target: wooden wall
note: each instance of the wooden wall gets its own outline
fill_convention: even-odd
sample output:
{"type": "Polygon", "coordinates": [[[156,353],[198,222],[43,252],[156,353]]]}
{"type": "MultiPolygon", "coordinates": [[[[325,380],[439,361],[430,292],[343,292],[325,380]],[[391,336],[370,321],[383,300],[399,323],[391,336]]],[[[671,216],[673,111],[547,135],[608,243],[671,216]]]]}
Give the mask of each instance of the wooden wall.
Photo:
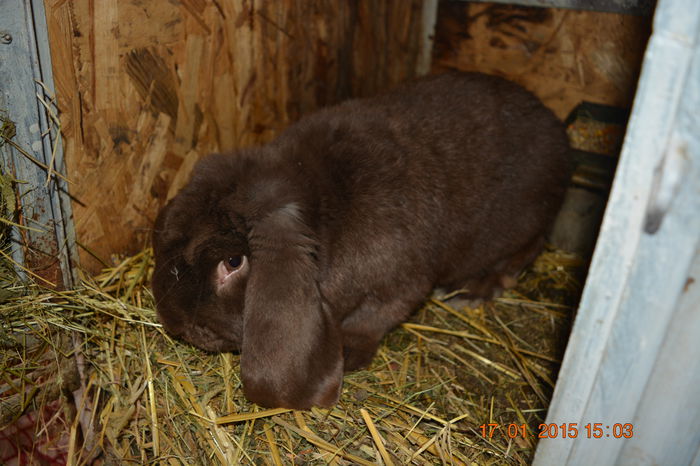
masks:
{"type": "Polygon", "coordinates": [[[450,68],[501,75],[518,82],[536,94],[561,118],[565,118],[574,107],[583,100],[627,108],[631,106],[645,48],[650,32],[651,18],[599,12],[513,6],[491,3],[470,3],[452,0],[441,0],[436,31],[433,70],[438,71],[450,68]]]}
{"type": "Polygon", "coordinates": [[[113,253],[133,253],[148,243],[149,231],[158,208],[184,184],[195,161],[207,153],[266,141],[305,112],[353,96],[370,95],[414,75],[419,52],[422,0],[274,0],[45,0],[56,86],[62,126],[78,241],[87,248],[81,251],[82,266],[94,272],[100,265],[86,249],[105,260],[113,253]]]}

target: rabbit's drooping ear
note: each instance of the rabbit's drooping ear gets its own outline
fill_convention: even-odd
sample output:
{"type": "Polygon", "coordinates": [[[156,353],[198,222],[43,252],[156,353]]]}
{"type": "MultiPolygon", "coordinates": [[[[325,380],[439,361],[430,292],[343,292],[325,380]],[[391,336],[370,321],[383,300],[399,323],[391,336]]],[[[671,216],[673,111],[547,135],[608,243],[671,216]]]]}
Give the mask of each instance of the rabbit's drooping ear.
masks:
{"type": "Polygon", "coordinates": [[[245,294],[243,342],[241,353],[241,372],[244,391],[248,399],[266,407],[283,407],[297,409],[308,409],[312,406],[330,407],[338,401],[343,377],[342,345],[339,328],[322,302],[318,282],[319,271],[316,257],[317,239],[301,218],[296,203],[289,203],[249,223],[249,246],[251,251],[250,274],[245,294]]]}

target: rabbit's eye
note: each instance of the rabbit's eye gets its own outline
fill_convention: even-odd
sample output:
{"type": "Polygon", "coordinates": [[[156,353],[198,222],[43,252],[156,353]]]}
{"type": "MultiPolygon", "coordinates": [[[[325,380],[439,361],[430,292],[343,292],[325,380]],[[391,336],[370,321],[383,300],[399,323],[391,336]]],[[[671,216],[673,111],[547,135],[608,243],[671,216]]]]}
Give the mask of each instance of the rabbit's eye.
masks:
{"type": "Polygon", "coordinates": [[[245,255],[228,256],[226,259],[219,261],[214,272],[214,277],[215,292],[220,295],[227,289],[228,284],[237,282],[239,280],[235,277],[245,277],[248,269],[248,262],[245,255]]]}
{"type": "Polygon", "coordinates": [[[234,270],[238,269],[243,263],[243,256],[233,256],[228,258],[227,263],[228,267],[231,271],[234,270]]]}

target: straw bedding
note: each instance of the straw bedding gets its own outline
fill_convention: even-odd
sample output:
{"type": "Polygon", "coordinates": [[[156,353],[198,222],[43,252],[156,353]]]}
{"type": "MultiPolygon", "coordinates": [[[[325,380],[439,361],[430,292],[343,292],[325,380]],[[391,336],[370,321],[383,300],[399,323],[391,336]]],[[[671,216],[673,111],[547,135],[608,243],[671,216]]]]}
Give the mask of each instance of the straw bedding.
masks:
{"type": "Polygon", "coordinates": [[[41,464],[377,464],[529,464],[537,441],[538,426],[544,419],[580,287],[581,260],[562,251],[546,250],[520,278],[518,286],[501,297],[474,307],[433,297],[405,324],[387,336],[370,369],[346,375],[341,401],[334,409],[303,412],[261,409],[242,398],[237,354],[209,354],[170,338],[157,323],[149,282],[154,260],[149,248],[94,277],[86,277],[79,288],[58,292],[36,284],[21,284],[4,258],[0,307],[0,463],[22,458],[41,464]],[[491,432],[488,423],[500,425],[491,432]]]}

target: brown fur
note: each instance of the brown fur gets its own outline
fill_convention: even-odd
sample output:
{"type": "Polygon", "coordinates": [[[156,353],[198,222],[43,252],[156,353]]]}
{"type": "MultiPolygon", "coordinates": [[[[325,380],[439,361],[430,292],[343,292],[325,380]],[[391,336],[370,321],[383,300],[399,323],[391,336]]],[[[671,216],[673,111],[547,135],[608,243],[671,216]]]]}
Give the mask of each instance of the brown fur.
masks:
{"type": "Polygon", "coordinates": [[[153,284],[160,320],[170,332],[209,351],[240,350],[243,386],[248,399],[265,406],[303,409],[334,404],[339,397],[343,372],[369,364],[382,337],[418,307],[433,287],[471,287],[473,298],[488,297],[495,287],[512,283],[512,277],[540,251],[543,236],[558,211],[568,179],[567,140],[562,123],[531,94],[507,80],[475,73],[424,78],[378,98],[349,101],[303,118],[268,145],[205,158],[197,165],[190,182],[159,214],[154,233],[156,263],[153,284]],[[217,264],[236,254],[249,258],[244,269],[217,292],[215,276],[217,264]]]}

